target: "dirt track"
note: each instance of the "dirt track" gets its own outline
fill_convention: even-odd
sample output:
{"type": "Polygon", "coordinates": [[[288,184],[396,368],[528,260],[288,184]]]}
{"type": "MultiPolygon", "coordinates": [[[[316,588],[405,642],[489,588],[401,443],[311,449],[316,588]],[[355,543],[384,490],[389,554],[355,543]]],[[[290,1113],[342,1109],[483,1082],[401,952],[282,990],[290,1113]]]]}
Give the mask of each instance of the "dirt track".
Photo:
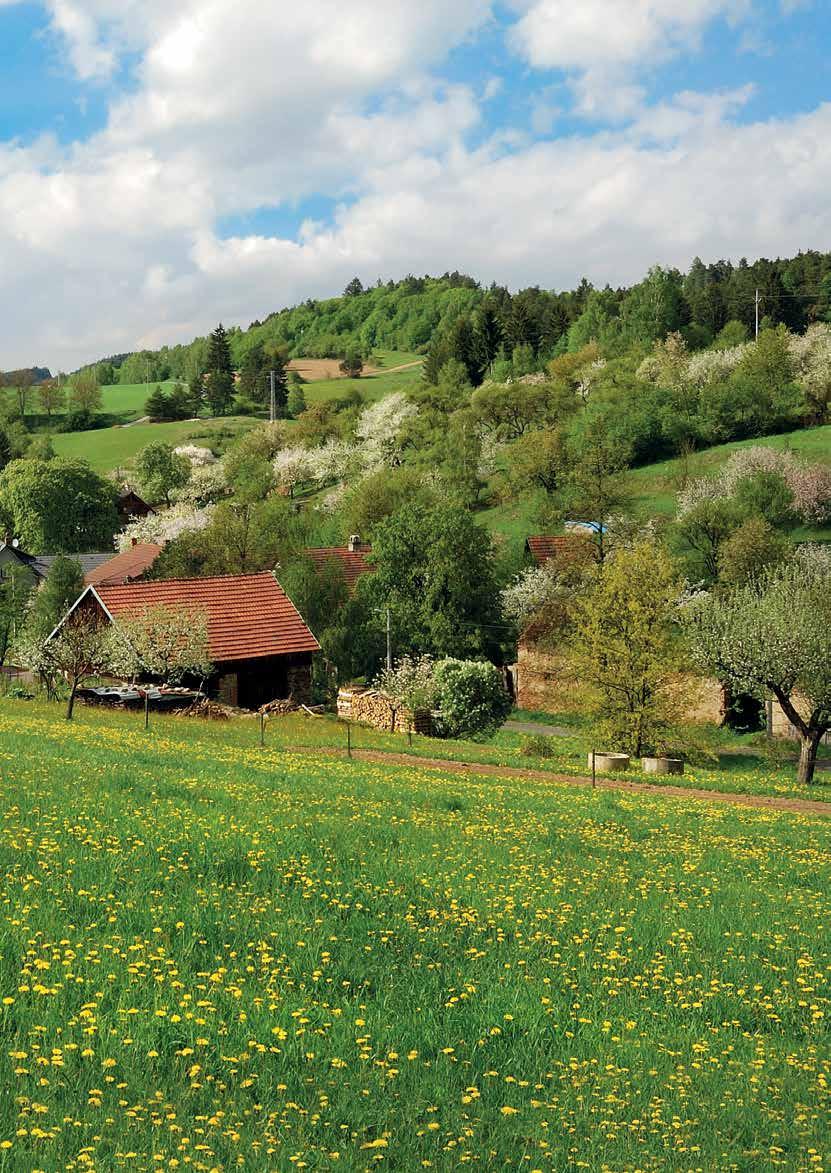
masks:
{"type": "MultiPolygon", "coordinates": [[[[596,789],[648,794],[655,797],[678,798],[825,817],[831,817],[831,802],[723,792],[597,777],[596,789]]],[[[363,761],[398,764],[464,775],[481,775],[541,782],[552,782],[583,788],[592,786],[591,778],[559,774],[546,771],[477,763],[462,763],[446,759],[430,758],[373,750],[352,749],[352,758],[363,761]]],[[[303,747],[292,751],[341,757],[345,756],[345,751],[313,747],[303,747]]]]}

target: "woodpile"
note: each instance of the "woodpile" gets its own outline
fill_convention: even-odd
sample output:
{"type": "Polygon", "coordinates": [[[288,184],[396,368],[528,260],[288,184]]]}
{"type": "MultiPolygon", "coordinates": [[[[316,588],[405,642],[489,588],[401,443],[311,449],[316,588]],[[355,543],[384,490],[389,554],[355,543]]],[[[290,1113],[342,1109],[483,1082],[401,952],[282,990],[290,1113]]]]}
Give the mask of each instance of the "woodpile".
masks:
{"type": "Polygon", "coordinates": [[[427,710],[418,710],[413,713],[408,708],[398,706],[384,693],[375,689],[352,686],[339,689],[337,701],[337,711],[339,719],[351,721],[391,732],[415,733],[432,736],[432,714],[427,710]]]}
{"type": "Polygon", "coordinates": [[[190,706],[175,713],[176,717],[195,718],[217,721],[224,721],[238,715],[238,711],[229,706],[206,698],[202,698],[190,706]]]}
{"type": "Polygon", "coordinates": [[[298,703],[291,697],[283,699],[276,699],[264,704],[259,708],[258,712],[268,716],[286,715],[297,711],[299,707],[298,703]]]}

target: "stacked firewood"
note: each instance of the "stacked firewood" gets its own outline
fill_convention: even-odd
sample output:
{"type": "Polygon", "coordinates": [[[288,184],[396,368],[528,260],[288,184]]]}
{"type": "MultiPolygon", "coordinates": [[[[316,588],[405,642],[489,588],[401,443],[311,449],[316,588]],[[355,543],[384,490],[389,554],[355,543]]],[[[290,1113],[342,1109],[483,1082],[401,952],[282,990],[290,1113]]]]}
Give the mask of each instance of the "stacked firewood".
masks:
{"type": "Polygon", "coordinates": [[[415,713],[403,706],[399,706],[387,695],[378,689],[352,687],[339,690],[337,705],[338,717],[343,720],[348,720],[386,731],[406,733],[414,732],[430,735],[432,728],[431,716],[429,712],[419,711],[415,713]]]}
{"type": "Polygon", "coordinates": [[[213,701],[207,698],[202,698],[190,706],[177,711],[175,715],[181,717],[199,718],[207,720],[222,721],[228,720],[238,715],[238,711],[229,706],[213,701]]]}
{"type": "Polygon", "coordinates": [[[284,699],[276,699],[266,703],[261,706],[258,711],[266,716],[285,715],[297,711],[298,705],[292,697],[284,699]]]}

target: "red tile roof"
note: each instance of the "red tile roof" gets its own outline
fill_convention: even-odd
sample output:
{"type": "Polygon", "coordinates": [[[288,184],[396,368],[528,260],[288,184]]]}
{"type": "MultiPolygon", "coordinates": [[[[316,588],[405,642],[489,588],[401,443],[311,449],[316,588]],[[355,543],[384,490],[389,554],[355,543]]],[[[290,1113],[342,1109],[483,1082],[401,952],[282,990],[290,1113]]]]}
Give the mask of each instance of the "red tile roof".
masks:
{"type": "Polygon", "coordinates": [[[216,663],[319,651],[319,644],[290,600],[271,573],[253,575],[143,582],[124,585],[95,587],[96,594],[112,617],[131,616],[157,606],[188,608],[207,614],[209,650],[212,660],[216,663]]]}
{"type": "Polygon", "coordinates": [[[586,540],[585,536],[570,534],[566,535],[550,536],[540,535],[527,537],[526,547],[538,565],[542,565],[553,558],[568,555],[573,555],[585,548],[586,540]]]}
{"type": "Polygon", "coordinates": [[[372,571],[374,567],[365,560],[371,552],[371,547],[367,544],[360,549],[352,551],[346,547],[315,548],[307,549],[306,553],[318,567],[324,566],[328,561],[335,560],[340,561],[347,587],[352,591],[358,579],[364,574],[372,571]]]}
{"type": "Polygon", "coordinates": [[[87,585],[121,585],[141,578],[151,567],[161,552],[162,546],[149,543],[142,543],[131,547],[98,566],[84,577],[87,585]]]}

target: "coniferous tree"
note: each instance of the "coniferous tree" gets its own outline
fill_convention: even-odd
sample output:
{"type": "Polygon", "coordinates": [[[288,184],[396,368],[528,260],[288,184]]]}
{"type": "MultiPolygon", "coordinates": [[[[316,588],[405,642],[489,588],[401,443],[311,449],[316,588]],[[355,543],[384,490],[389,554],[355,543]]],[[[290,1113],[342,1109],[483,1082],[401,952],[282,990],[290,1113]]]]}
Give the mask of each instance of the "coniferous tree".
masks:
{"type": "Polygon", "coordinates": [[[231,403],[234,391],[234,380],[228,336],[221,322],[210,335],[207,364],[207,386],[206,390],[208,403],[213,415],[227,414],[231,403]]]}

